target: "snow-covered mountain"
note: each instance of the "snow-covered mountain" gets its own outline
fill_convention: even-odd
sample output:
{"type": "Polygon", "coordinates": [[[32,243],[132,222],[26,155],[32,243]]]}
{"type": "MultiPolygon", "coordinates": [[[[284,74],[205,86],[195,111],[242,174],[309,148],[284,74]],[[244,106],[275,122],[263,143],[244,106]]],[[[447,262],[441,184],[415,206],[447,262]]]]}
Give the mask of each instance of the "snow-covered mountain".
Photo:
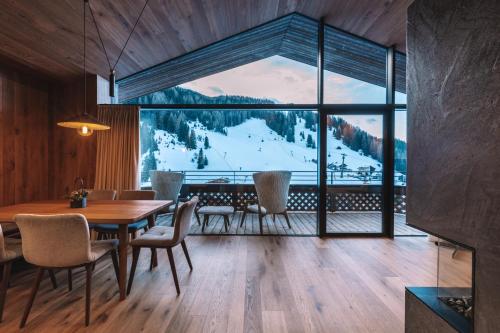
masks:
{"type": "MultiPolygon", "coordinates": [[[[177,135],[163,130],[155,130],[154,138],[158,145],[158,151],[154,152],[158,170],[187,171],[197,171],[197,159],[199,148],[204,146],[205,137],[207,137],[210,145],[209,149],[203,149],[203,153],[207,158],[209,164],[196,173],[207,171],[245,171],[276,170],[309,171],[309,176],[314,182],[314,174],[317,169],[317,150],[306,146],[306,139],[309,134],[316,139],[316,133],[304,127],[305,121],[300,118],[295,128],[295,142],[289,142],[268,127],[264,119],[250,119],[239,125],[227,128],[227,135],[208,130],[200,122],[189,122],[190,129],[196,129],[198,149],[186,149],[185,143],[177,141],[177,135]]],[[[372,158],[352,150],[343,144],[341,140],[335,139],[330,129],[327,136],[328,144],[328,163],[331,170],[337,165],[339,170],[344,155],[345,170],[354,170],[355,178],[349,177],[349,172],[345,172],[342,179],[335,179],[344,182],[360,181],[359,170],[365,170],[381,171],[381,164],[372,158]]],[[[143,160],[147,156],[149,152],[143,152],[143,160]]],[[[339,172],[335,172],[335,177],[339,178],[339,172]]]]}

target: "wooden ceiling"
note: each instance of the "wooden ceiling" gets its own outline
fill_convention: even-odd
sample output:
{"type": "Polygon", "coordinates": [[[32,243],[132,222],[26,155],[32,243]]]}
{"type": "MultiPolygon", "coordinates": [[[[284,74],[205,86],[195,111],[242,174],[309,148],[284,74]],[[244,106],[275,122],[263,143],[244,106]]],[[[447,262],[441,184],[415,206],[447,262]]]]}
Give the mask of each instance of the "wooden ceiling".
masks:
{"type": "MultiPolygon", "coordinates": [[[[297,12],[316,19],[325,16],[326,23],[387,46],[396,45],[398,50],[405,52],[406,9],[413,0],[183,0],[150,0],[138,25],[117,67],[117,78],[122,78],[137,72],[287,14],[297,12]]],[[[0,54],[57,79],[71,79],[81,74],[83,66],[82,47],[83,25],[82,21],[83,5],[82,0],[4,0],[1,5],[0,18],[0,54]]],[[[142,7],[145,0],[90,0],[111,62],[115,62],[142,7]]],[[[106,78],[109,73],[108,65],[89,12],[87,18],[87,69],[106,78]]]]}

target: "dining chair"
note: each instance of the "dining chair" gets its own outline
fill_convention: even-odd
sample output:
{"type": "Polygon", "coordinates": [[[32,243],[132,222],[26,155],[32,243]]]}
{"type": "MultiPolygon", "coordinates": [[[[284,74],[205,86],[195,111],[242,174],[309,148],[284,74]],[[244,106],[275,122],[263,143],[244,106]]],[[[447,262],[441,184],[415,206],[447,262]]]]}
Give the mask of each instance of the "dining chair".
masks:
{"type": "Polygon", "coordinates": [[[4,306],[6,299],[7,290],[9,285],[12,263],[17,259],[22,257],[21,239],[16,239],[4,237],[1,225],[0,226],[0,265],[3,269],[3,273],[2,280],[0,287],[0,321],[2,323],[4,306]]]}
{"type": "Polygon", "coordinates": [[[287,211],[287,205],[290,182],[292,173],[289,171],[267,171],[263,172],[254,173],[253,177],[258,199],[256,203],[249,202],[250,204],[245,207],[241,220],[240,227],[243,226],[247,213],[253,213],[258,214],[260,233],[263,234],[263,219],[266,215],[271,214],[273,215],[273,222],[275,222],[276,213],[284,216],[289,228],[291,228],[287,211]]]}
{"type": "MultiPolygon", "coordinates": [[[[153,190],[125,190],[120,193],[119,200],[154,200],[157,193],[153,190]]],[[[118,224],[93,224],[93,229],[97,234],[97,239],[100,240],[106,238],[117,237],[119,228],[118,224]]],[[[128,225],[128,232],[133,240],[136,236],[138,231],[143,230],[147,230],[148,226],[148,221],[145,219],[128,225]]]]}
{"type": "Polygon", "coordinates": [[[25,326],[42,278],[46,270],[85,267],[86,273],[85,320],[86,327],[90,322],[90,308],[92,269],[97,261],[107,254],[111,255],[116,277],[118,281],[117,240],[111,240],[91,241],[89,237],[89,228],[85,216],[77,214],[41,215],[23,214],[17,214],[14,219],[20,230],[22,239],[22,249],[25,260],[29,263],[37,267],[36,277],[20,325],[21,329],[25,326]]]}
{"type": "Polygon", "coordinates": [[[179,209],[178,216],[174,227],[164,226],[154,226],[145,233],[134,240],[131,241],[132,251],[133,255],[132,264],[127,290],[128,295],[131,290],[141,248],[159,249],[166,248],[167,252],[175,285],[177,294],[181,294],[173,255],[172,248],[180,244],[186,257],[190,270],[193,269],[186,244],[185,239],[190,229],[192,222],[195,208],[198,202],[198,197],[195,196],[190,200],[182,205],[179,209]]]}
{"type": "Polygon", "coordinates": [[[157,200],[172,200],[173,203],[162,213],[172,214],[172,218],[171,225],[174,225],[178,209],[183,203],[179,200],[179,196],[185,177],[184,173],[178,172],[163,171],[155,170],[150,171],[150,175],[152,190],[155,190],[157,193],[157,200]]]}
{"type": "Polygon", "coordinates": [[[117,191],[115,190],[89,190],[87,197],[87,200],[91,201],[96,200],[115,200],[116,198],[117,191]]]}
{"type": "MultiPolygon", "coordinates": [[[[0,225],[0,266],[3,270],[2,279],[0,286],[0,323],[3,319],[3,312],[6,299],[7,290],[9,286],[11,273],[12,269],[12,264],[18,259],[22,258],[22,243],[21,239],[5,237],[3,231],[2,225],[0,225]]],[[[49,274],[52,285],[55,290],[57,288],[57,284],[55,276],[53,270],[49,270],[49,274]]],[[[18,227],[13,223],[8,223],[14,226],[18,231],[18,227]]]]}

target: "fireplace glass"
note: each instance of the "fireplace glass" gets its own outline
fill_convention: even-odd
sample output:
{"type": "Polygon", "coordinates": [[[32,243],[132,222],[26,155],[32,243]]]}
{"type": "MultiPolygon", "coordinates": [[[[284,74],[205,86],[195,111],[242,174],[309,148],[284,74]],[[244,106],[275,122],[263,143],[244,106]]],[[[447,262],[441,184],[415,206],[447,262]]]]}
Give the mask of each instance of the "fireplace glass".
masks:
{"type": "Polygon", "coordinates": [[[472,320],[473,312],[473,261],[474,253],[471,249],[440,239],[438,242],[438,259],[437,282],[437,293],[439,300],[443,302],[468,320],[472,320]]]}

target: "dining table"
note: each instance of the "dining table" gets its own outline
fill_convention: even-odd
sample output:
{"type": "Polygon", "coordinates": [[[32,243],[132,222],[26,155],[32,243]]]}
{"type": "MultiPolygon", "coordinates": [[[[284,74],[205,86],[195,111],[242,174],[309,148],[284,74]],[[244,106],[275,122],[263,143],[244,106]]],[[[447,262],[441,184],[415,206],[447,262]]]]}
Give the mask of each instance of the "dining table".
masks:
{"type": "Polygon", "coordinates": [[[147,219],[149,229],[155,225],[155,218],[157,213],[164,210],[174,202],[171,200],[97,200],[87,201],[87,207],[83,208],[70,208],[70,203],[66,200],[52,200],[48,201],[39,201],[0,207],[0,223],[14,223],[14,217],[18,214],[37,214],[41,215],[78,213],[84,215],[89,223],[96,224],[118,224],[119,256],[119,281],[120,301],[126,298],[128,244],[129,239],[128,230],[128,225],[142,220],[147,219]]]}

